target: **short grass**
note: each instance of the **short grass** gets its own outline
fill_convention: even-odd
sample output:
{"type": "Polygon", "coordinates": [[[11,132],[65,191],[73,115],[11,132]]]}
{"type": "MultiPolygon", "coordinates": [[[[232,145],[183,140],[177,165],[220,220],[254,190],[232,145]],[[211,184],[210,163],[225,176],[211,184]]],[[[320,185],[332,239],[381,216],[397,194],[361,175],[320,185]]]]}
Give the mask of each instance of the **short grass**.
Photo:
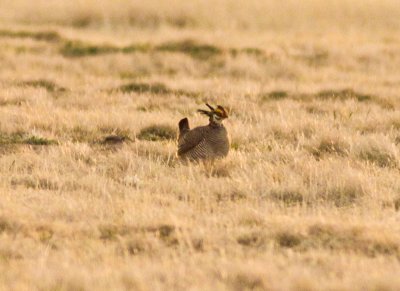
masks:
{"type": "Polygon", "coordinates": [[[279,1],[182,1],[40,1],[14,0],[0,3],[0,290],[387,290],[400,290],[400,7],[397,0],[279,1]],[[176,158],[176,140],[179,120],[187,116],[191,126],[205,125],[208,120],[195,112],[206,103],[225,105],[231,112],[225,123],[231,138],[231,150],[228,157],[211,168],[207,165],[182,163],[176,158]]]}

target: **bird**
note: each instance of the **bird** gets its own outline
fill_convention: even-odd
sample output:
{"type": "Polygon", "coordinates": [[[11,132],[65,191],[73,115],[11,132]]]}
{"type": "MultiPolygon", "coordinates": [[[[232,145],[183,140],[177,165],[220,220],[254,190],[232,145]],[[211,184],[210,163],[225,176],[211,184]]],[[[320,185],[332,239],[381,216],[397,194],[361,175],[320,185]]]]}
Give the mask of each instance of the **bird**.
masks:
{"type": "Polygon", "coordinates": [[[219,105],[215,108],[207,103],[206,104],[210,111],[199,109],[198,112],[209,117],[209,125],[201,126],[190,129],[188,118],[184,118],[179,121],[178,149],[177,152],[178,157],[185,160],[198,161],[212,161],[226,157],[229,153],[230,143],[227,130],[226,129],[222,122],[228,117],[227,111],[223,106],[219,105]]]}

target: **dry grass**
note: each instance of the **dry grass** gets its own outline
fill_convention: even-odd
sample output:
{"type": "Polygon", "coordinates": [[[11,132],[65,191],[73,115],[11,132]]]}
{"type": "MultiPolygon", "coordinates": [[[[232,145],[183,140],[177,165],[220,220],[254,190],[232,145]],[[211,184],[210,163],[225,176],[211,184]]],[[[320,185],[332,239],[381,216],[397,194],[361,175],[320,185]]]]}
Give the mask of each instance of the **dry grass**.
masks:
{"type": "Polygon", "coordinates": [[[188,290],[398,290],[400,286],[400,8],[397,0],[277,1],[134,1],[48,1],[5,0],[0,3],[0,290],[188,290]],[[195,113],[206,101],[230,107],[231,117],[225,122],[233,142],[229,157],[210,168],[205,165],[183,164],[175,159],[177,122],[186,115],[192,126],[206,123],[205,118],[195,113]]]}

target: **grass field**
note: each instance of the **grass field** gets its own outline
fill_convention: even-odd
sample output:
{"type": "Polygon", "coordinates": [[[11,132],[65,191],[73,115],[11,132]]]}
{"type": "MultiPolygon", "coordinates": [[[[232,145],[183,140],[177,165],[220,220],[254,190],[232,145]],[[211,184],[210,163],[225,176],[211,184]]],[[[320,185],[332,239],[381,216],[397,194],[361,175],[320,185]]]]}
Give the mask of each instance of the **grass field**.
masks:
{"type": "Polygon", "coordinates": [[[237,0],[111,1],[54,1],[0,0],[0,290],[388,290],[400,290],[400,6],[397,0],[367,0],[241,1],[237,0]],[[207,120],[196,112],[206,102],[224,105],[230,109],[230,117],[225,123],[231,137],[231,150],[228,158],[217,163],[212,171],[202,165],[182,164],[175,158],[177,122],[187,115],[192,126],[207,124],[207,120]],[[121,136],[123,143],[113,143],[105,138],[111,135],[121,136]]]}

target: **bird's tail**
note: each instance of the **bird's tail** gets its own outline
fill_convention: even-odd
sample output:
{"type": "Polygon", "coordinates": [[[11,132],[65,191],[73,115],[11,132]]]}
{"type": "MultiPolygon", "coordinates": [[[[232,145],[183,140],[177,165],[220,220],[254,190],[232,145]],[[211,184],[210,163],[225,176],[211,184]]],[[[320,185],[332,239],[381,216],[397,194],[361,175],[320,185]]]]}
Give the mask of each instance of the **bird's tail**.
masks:
{"type": "Polygon", "coordinates": [[[179,136],[182,136],[183,135],[190,130],[189,123],[188,119],[186,118],[184,118],[179,121],[179,136]]]}

